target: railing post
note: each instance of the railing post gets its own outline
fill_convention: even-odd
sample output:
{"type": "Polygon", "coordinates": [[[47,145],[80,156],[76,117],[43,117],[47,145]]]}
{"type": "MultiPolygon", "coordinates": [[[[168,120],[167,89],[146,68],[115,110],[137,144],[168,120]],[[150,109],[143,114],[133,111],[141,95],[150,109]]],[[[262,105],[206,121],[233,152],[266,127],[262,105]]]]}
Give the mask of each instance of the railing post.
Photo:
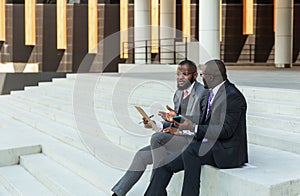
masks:
{"type": "Polygon", "coordinates": [[[124,53],[125,49],[124,51],[125,47],[125,42],[122,42],[122,51],[121,58],[124,58],[124,53]]]}
{"type": "Polygon", "coordinates": [[[176,64],[176,38],[174,38],[174,42],[173,43],[174,45],[173,52],[174,64],[176,64]]]}
{"type": "Polygon", "coordinates": [[[250,44],[250,53],[249,51],[250,59],[250,64],[252,61],[252,44],[250,44]]]}
{"type": "Polygon", "coordinates": [[[147,65],[148,59],[148,52],[147,39],[145,42],[145,59],[147,65]]]}
{"type": "Polygon", "coordinates": [[[158,50],[159,54],[158,53],[159,56],[159,64],[161,64],[161,39],[158,39],[159,45],[159,52],[158,50]]]}

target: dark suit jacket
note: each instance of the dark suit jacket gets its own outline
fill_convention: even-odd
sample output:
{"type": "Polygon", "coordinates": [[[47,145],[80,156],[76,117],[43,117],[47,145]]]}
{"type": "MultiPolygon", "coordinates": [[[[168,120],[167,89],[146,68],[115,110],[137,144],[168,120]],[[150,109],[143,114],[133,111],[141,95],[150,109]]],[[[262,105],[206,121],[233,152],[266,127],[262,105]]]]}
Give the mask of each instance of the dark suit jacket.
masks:
{"type": "MultiPolygon", "coordinates": [[[[202,141],[205,136],[209,141],[201,145],[200,154],[208,150],[211,150],[217,167],[222,168],[231,168],[238,167],[248,162],[247,146],[246,123],[246,114],[247,106],[245,98],[239,90],[233,84],[228,81],[226,81],[220,88],[215,97],[208,115],[206,119],[206,108],[203,112],[203,115],[199,123],[197,132],[195,136],[198,141],[202,141]]],[[[205,98],[207,106],[208,100],[208,95],[205,98]]]]}
{"type": "MultiPolygon", "coordinates": [[[[189,118],[191,120],[196,123],[198,123],[199,119],[200,117],[201,119],[202,113],[198,111],[204,111],[205,105],[206,107],[203,97],[208,94],[208,90],[204,88],[204,86],[197,81],[195,81],[195,83],[192,89],[190,94],[187,108],[185,117],[189,118]]],[[[183,95],[183,90],[176,90],[176,91],[173,98],[175,112],[178,113],[181,103],[183,95]]],[[[163,122],[164,128],[170,126],[170,122],[163,122]]]]}

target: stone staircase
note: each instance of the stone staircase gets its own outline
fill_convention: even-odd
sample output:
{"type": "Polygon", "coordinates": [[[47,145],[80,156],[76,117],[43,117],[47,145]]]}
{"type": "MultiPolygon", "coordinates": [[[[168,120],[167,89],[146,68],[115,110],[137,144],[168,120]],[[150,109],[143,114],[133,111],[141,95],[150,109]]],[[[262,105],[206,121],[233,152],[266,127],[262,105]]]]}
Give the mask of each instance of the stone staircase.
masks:
{"type": "MultiPolygon", "coordinates": [[[[134,72],[97,74],[68,74],[66,79],[55,79],[51,82],[39,83],[38,87],[25,87],[25,91],[13,91],[10,95],[0,96],[0,195],[110,195],[110,189],[122,175],[132,159],[136,150],[148,144],[152,131],[144,128],[137,123],[142,119],[133,105],[141,105],[148,114],[155,114],[154,119],[158,120],[157,111],[164,110],[166,104],[172,105],[172,98],[176,85],[174,80],[175,75],[168,70],[160,69],[159,72],[148,70],[138,73],[134,72]]],[[[221,170],[208,166],[203,167],[201,191],[201,195],[210,196],[228,195],[233,196],[247,195],[278,196],[294,196],[300,194],[300,95],[300,91],[278,89],[238,86],[244,94],[248,102],[248,112],[249,168],[242,168],[221,170]]],[[[149,175],[151,167],[134,188],[129,192],[128,196],[139,196],[143,194],[149,182],[149,175]]],[[[180,195],[182,176],[182,172],[175,175],[168,188],[169,195],[180,195]]]]}

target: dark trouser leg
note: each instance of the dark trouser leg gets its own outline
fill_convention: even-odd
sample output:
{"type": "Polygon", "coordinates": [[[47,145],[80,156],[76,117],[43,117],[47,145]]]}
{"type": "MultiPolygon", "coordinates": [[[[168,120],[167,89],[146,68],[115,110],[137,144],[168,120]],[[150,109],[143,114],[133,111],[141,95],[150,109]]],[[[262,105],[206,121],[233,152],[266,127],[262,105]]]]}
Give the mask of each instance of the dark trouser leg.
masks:
{"type": "Polygon", "coordinates": [[[129,168],[126,172],[122,177],[112,189],[113,192],[120,196],[126,195],[127,193],[140,178],[144,172],[148,164],[152,164],[152,159],[151,148],[150,146],[146,146],[138,151],[135,155],[133,160],[129,168]]]}
{"type": "Polygon", "coordinates": [[[145,193],[145,196],[165,196],[167,195],[166,188],[168,185],[173,174],[179,171],[183,170],[183,161],[181,155],[174,160],[168,164],[162,167],[157,168],[153,173],[153,176],[149,185],[145,193]]]}
{"type": "Polygon", "coordinates": [[[209,164],[214,166],[215,165],[211,150],[207,152],[204,156],[199,157],[199,151],[201,144],[200,142],[193,142],[195,143],[191,143],[183,153],[182,156],[184,164],[185,171],[184,172],[184,179],[182,191],[182,196],[199,196],[200,182],[201,169],[201,165],[209,164]]]}
{"type": "Polygon", "coordinates": [[[180,155],[181,153],[187,145],[191,142],[192,138],[193,137],[183,136],[178,136],[167,133],[161,132],[157,132],[152,135],[151,140],[151,145],[153,160],[153,169],[155,169],[164,165],[170,162],[180,155]]]}

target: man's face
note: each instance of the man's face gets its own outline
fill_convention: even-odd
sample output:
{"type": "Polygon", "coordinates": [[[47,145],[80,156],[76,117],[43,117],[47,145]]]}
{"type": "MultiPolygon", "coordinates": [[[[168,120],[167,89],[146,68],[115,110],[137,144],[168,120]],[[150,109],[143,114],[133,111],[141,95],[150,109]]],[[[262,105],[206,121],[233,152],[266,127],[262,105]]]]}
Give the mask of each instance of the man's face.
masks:
{"type": "Polygon", "coordinates": [[[208,68],[208,67],[204,65],[202,68],[202,70],[203,70],[201,75],[204,87],[205,88],[207,89],[212,88],[215,86],[214,83],[214,74],[215,74],[213,70],[209,69],[208,68]]]}
{"type": "Polygon", "coordinates": [[[185,65],[178,65],[177,70],[177,88],[180,90],[187,89],[195,80],[197,76],[196,77],[196,72],[193,72],[190,68],[189,66],[185,65]]]}

